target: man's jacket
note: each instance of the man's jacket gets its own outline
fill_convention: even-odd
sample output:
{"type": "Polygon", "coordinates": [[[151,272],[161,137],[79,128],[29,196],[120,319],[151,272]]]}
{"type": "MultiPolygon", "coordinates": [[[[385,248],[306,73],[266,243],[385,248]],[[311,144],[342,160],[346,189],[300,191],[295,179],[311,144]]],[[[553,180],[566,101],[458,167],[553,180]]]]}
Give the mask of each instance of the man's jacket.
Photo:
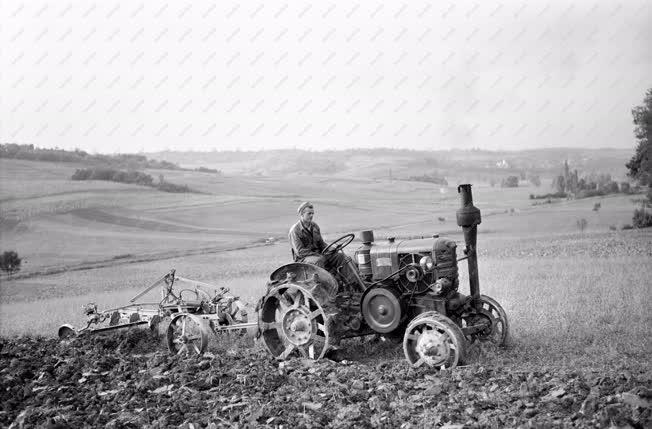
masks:
{"type": "Polygon", "coordinates": [[[320,254],[326,245],[322,238],[319,226],[313,222],[310,227],[306,227],[300,220],[289,229],[289,240],[291,244],[293,254],[295,261],[299,261],[310,255],[320,254]]]}

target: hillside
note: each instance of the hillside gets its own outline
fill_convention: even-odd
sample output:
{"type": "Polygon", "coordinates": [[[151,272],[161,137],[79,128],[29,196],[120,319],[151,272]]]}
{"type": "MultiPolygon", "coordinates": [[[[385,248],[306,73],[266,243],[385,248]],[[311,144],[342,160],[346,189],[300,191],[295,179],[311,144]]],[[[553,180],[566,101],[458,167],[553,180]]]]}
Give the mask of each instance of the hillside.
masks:
{"type": "Polygon", "coordinates": [[[357,149],[317,152],[297,150],[185,152],[159,152],[146,154],[149,158],[176,163],[187,168],[196,168],[200,165],[221,170],[226,175],[264,175],[311,174],[378,179],[391,177],[401,179],[424,174],[446,177],[449,183],[459,181],[486,182],[493,178],[499,179],[508,175],[535,174],[545,178],[551,178],[559,174],[566,159],[571,169],[577,169],[580,175],[592,173],[610,174],[616,179],[625,177],[626,171],[624,164],[632,157],[632,151],[620,149],[585,149],[554,148],[537,150],[515,151],[454,150],[450,151],[421,151],[386,149],[357,149]]]}
{"type": "MultiPolygon", "coordinates": [[[[285,239],[287,229],[296,219],[295,208],[300,201],[310,200],[317,204],[319,221],[328,240],[345,233],[371,229],[409,235],[437,232],[459,232],[453,216],[458,205],[456,185],[464,181],[473,182],[478,204],[482,206],[485,216],[514,210],[531,212],[533,216],[550,210],[543,207],[534,210],[529,195],[549,192],[547,183],[537,188],[525,182],[513,189],[489,186],[485,180],[492,174],[500,178],[510,174],[512,167],[502,169],[489,165],[489,158],[497,153],[477,151],[442,152],[448,161],[439,160],[436,153],[385,150],[326,152],[274,151],[250,153],[210,153],[200,162],[213,162],[209,156],[225,156],[234,172],[220,174],[186,170],[143,170],[147,174],[198,190],[199,194],[169,194],[148,187],[96,180],[71,181],[72,174],[85,164],[45,162],[16,159],[0,159],[0,228],[4,249],[14,250],[26,258],[21,274],[51,272],[110,263],[149,260],[188,254],[197,254],[265,242],[268,238],[285,239]],[[427,165],[441,165],[449,186],[397,179],[423,174],[427,165]],[[307,174],[308,167],[329,158],[342,168],[328,172],[307,174]],[[282,175],[278,172],[293,163],[304,167],[293,174],[282,175]],[[451,178],[448,173],[462,175],[456,171],[466,172],[465,177],[451,178]],[[255,175],[264,169],[273,175],[255,175]],[[391,169],[392,179],[381,176],[391,169]]],[[[631,204],[628,196],[621,196],[610,215],[601,214],[601,220],[591,220],[590,227],[605,230],[611,225],[620,225],[631,221],[631,204]]],[[[610,171],[618,169],[615,153],[624,158],[623,151],[593,151],[592,158],[584,155],[585,165],[610,171]]],[[[504,230],[503,223],[513,230],[531,231],[545,221],[529,222],[529,216],[524,213],[519,217],[523,222],[485,222],[493,233],[504,230]]],[[[575,230],[575,219],[570,220],[559,205],[543,218],[559,225],[557,231],[575,230]]],[[[534,162],[536,152],[503,153],[512,157],[506,164],[534,162]]],[[[552,172],[553,158],[560,155],[554,151],[537,161],[552,172]]],[[[593,201],[576,202],[590,213],[593,201]]],[[[179,154],[187,162],[193,154],[179,154]]],[[[577,158],[569,158],[572,166],[577,158]]],[[[225,166],[213,164],[222,170],[225,166]]]]}
{"type": "MultiPolygon", "coordinates": [[[[169,194],[148,187],[111,182],[70,180],[77,165],[0,158],[0,231],[3,248],[15,250],[25,259],[21,272],[0,279],[0,426],[27,427],[343,427],[649,427],[652,416],[651,317],[652,296],[648,284],[652,274],[652,228],[622,230],[632,220],[632,195],[620,194],[534,205],[528,196],[539,189],[526,182],[514,189],[473,182],[474,202],[483,212],[478,232],[479,274],[482,293],[497,299],[508,314],[511,337],[505,349],[476,342],[470,345],[467,364],[452,370],[411,369],[404,360],[402,346],[374,337],[344,340],[344,361],[272,360],[261,344],[250,340],[232,341],[211,337],[208,354],[196,360],[169,355],[159,340],[145,331],[128,331],[61,342],[52,339],[61,323],[86,326],[82,306],[93,301],[102,309],[119,307],[173,267],[182,276],[229,289],[252,308],[265,292],[270,272],[291,261],[286,230],[295,221],[298,202],[311,199],[327,242],[344,233],[373,229],[377,241],[441,234],[457,241],[459,257],[463,235],[454,218],[459,204],[455,179],[446,185],[353,175],[356,162],[365,174],[391,166],[394,177],[424,173],[417,166],[439,162],[433,157],[383,151],[358,156],[354,152],[330,154],[344,167],[336,173],[258,176],[247,170],[248,154],[231,153],[239,172],[218,174],[183,170],[145,170],[202,191],[196,194],[169,194]],[[587,220],[586,229],[577,229],[579,219],[587,220]]],[[[463,163],[500,174],[511,168],[484,167],[486,152],[451,152],[445,164],[463,163]]],[[[607,152],[597,153],[585,165],[617,166],[607,152]]],[[[469,293],[468,268],[460,261],[460,292],[469,293]]],[[[325,160],[322,153],[302,152],[304,165],[325,160]]],[[[274,166],[267,151],[249,164],[274,166]]],[[[522,163],[537,156],[521,151],[522,163]]],[[[354,241],[345,251],[353,252],[360,245],[354,241]]],[[[540,154],[540,165],[552,156],[540,154]]]]}

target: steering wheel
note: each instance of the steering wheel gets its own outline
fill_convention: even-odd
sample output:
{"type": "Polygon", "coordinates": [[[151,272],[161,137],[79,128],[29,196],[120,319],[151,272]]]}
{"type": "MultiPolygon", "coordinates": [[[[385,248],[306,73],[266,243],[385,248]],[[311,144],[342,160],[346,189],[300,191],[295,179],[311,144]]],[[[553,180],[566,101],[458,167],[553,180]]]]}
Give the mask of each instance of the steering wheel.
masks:
{"type": "Polygon", "coordinates": [[[352,242],[355,237],[356,236],[352,233],[341,236],[329,244],[320,252],[324,255],[330,255],[338,252],[347,246],[352,242]]]}

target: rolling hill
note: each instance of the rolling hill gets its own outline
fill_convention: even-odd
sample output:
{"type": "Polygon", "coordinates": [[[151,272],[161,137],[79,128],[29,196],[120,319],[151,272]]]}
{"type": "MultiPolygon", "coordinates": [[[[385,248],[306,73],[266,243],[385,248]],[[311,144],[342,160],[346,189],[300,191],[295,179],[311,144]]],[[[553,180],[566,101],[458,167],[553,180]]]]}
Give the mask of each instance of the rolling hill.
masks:
{"type": "Polygon", "coordinates": [[[577,169],[580,175],[592,173],[609,174],[616,179],[624,179],[626,174],[625,163],[632,157],[632,151],[619,149],[586,149],[552,148],[546,149],[519,151],[452,150],[448,151],[421,151],[386,149],[354,149],[339,151],[274,150],[264,151],[164,152],[148,153],[149,158],[177,163],[183,167],[192,168],[203,166],[218,169],[226,175],[250,175],[273,176],[294,174],[299,175],[326,175],[338,177],[354,177],[374,179],[389,178],[404,179],[425,174],[445,177],[449,183],[464,182],[487,182],[492,178],[499,179],[508,175],[535,174],[548,179],[560,174],[564,161],[568,161],[570,169],[577,169]]]}

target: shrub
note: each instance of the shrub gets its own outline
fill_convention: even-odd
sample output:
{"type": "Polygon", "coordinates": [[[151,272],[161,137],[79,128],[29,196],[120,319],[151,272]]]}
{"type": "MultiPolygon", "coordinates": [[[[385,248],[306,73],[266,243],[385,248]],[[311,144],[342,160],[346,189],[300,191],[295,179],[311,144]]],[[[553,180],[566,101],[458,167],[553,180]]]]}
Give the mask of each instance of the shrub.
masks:
{"type": "Polygon", "coordinates": [[[161,191],[173,193],[187,193],[194,192],[186,185],[178,185],[164,181],[161,182],[154,186],[161,191]]]}
{"type": "Polygon", "coordinates": [[[530,199],[541,199],[562,198],[567,198],[568,194],[564,192],[557,192],[555,193],[551,193],[542,195],[538,195],[530,194],[530,199]]]}
{"type": "Polygon", "coordinates": [[[445,178],[439,177],[432,175],[423,174],[422,176],[411,176],[406,180],[411,181],[415,181],[432,183],[447,186],[448,184],[447,180],[445,178]]]}
{"type": "Polygon", "coordinates": [[[0,269],[6,272],[11,275],[15,272],[19,271],[21,267],[22,260],[15,251],[5,251],[0,257],[0,269]]]}
{"type": "Polygon", "coordinates": [[[103,168],[99,168],[97,169],[93,169],[91,174],[89,178],[91,180],[97,180],[112,181],[112,179],[116,171],[112,169],[103,168]]]}
{"type": "Polygon", "coordinates": [[[604,189],[590,190],[583,190],[578,192],[577,197],[578,198],[588,198],[598,196],[604,196],[608,194],[609,193],[606,189],[602,188],[604,189]]]}
{"type": "Polygon", "coordinates": [[[633,229],[633,226],[629,224],[626,224],[622,226],[622,230],[629,230],[633,229]]]}
{"type": "Polygon", "coordinates": [[[652,213],[651,213],[644,209],[646,208],[634,209],[634,214],[632,219],[632,223],[634,228],[646,228],[652,226],[652,213]]]}
{"type": "Polygon", "coordinates": [[[92,173],[92,169],[77,169],[73,175],[72,176],[72,180],[89,180],[90,177],[92,173]]]}
{"type": "Polygon", "coordinates": [[[222,175],[220,170],[203,167],[199,167],[195,169],[195,170],[199,172],[210,173],[214,173],[222,175]]]}

